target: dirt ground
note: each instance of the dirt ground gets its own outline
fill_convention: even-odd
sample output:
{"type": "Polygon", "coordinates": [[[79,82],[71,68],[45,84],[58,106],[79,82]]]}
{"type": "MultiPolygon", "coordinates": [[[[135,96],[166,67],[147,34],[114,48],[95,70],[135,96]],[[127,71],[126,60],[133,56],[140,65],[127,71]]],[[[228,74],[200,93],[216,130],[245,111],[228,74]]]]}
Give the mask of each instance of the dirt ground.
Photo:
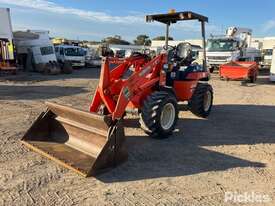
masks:
{"type": "Polygon", "coordinates": [[[95,178],[84,178],[46,159],[24,147],[19,141],[22,136],[41,111],[45,109],[43,101],[52,101],[88,110],[90,102],[98,80],[99,69],[84,69],[76,71],[72,75],[45,76],[38,74],[20,74],[16,76],[0,77],[0,205],[145,205],[192,205],[196,206],[221,205],[275,205],[275,84],[270,84],[266,75],[262,75],[256,84],[242,84],[238,81],[228,82],[219,80],[218,75],[214,74],[210,82],[214,86],[215,96],[214,105],[211,115],[208,119],[199,119],[187,111],[181,111],[177,129],[171,138],[163,140],[155,140],[148,137],[138,128],[137,117],[131,117],[126,126],[127,142],[129,150],[129,158],[127,162],[112,170],[95,178]],[[234,192],[238,194],[253,193],[268,196],[269,200],[265,203],[238,203],[233,201],[225,202],[224,197],[226,192],[234,192]]]}

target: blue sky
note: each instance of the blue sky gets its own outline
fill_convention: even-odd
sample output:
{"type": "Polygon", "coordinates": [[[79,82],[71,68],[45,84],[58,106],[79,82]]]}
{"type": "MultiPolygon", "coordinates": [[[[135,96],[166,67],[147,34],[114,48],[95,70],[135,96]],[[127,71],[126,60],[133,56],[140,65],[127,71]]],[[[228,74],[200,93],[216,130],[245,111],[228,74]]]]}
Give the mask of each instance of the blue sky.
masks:
{"type": "MultiPolygon", "coordinates": [[[[147,34],[152,37],[164,34],[165,29],[163,25],[156,23],[151,24],[145,23],[144,17],[146,14],[159,13],[164,13],[173,8],[179,11],[191,10],[200,13],[209,17],[209,23],[207,26],[207,33],[220,34],[229,26],[238,26],[252,28],[255,36],[259,37],[270,36],[275,36],[275,0],[266,0],[262,1],[256,0],[233,0],[229,1],[213,0],[194,0],[190,1],[180,0],[141,0],[137,1],[129,0],[35,0],[0,0],[0,7],[7,7],[11,8],[12,18],[12,22],[14,30],[30,29],[45,29],[50,31],[52,36],[64,37],[74,39],[100,40],[107,36],[120,35],[125,39],[131,41],[139,34],[147,34]]],[[[198,23],[193,21],[176,24],[171,31],[171,35],[176,39],[200,38],[200,28],[198,23]]]]}

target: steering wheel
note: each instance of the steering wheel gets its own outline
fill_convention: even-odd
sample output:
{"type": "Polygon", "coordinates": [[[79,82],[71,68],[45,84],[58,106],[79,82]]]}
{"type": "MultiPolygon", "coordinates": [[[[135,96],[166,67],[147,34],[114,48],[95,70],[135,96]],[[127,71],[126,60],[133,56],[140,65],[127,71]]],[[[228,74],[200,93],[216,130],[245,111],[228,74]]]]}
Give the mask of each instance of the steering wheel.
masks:
{"type": "Polygon", "coordinates": [[[169,48],[172,49],[176,49],[176,46],[169,45],[168,44],[166,48],[166,45],[164,45],[163,48],[164,50],[168,50],[169,48]]]}
{"type": "Polygon", "coordinates": [[[142,54],[149,55],[151,51],[150,49],[146,48],[145,47],[142,51],[142,54]]]}

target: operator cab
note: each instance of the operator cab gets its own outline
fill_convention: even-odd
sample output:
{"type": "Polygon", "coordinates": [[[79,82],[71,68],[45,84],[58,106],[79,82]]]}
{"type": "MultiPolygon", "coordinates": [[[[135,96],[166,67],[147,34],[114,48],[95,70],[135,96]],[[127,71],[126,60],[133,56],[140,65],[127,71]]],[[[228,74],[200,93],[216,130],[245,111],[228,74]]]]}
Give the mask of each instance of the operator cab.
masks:
{"type": "Polygon", "coordinates": [[[180,66],[187,66],[191,65],[194,60],[195,60],[193,56],[192,50],[192,46],[190,43],[186,42],[178,44],[176,47],[169,46],[173,48],[170,50],[168,50],[168,63],[175,63],[175,62],[180,66]]]}
{"type": "Polygon", "coordinates": [[[192,46],[191,44],[187,42],[182,42],[184,43],[179,43],[176,47],[168,45],[167,53],[168,55],[168,64],[167,68],[163,68],[166,70],[166,83],[169,87],[173,85],[173,81],[183,81],[187,80],[186,78],[190,73],[203,72],[207,72],[207,69],[202,66],[204,65],[200,65],[196,62],[194,62],[197,58],[198,56],[193,51],[192,46]]]}
{"type": "Polygon", "coordinates": [[[209,81],[209,74],[207,69],[206,58],[206,51],[205,22],[208,22],[208,18],[204,16],[189,11],[185,12],[178,12],[172,11],[168,14],[163,14],[149,15],[145,17],[147,22],[157,21],[166,24],[166,28],[165,43],[164,49],[167,54],[167,65],[164,65],[164,70],[166,73],[166,86],[172,86],[174,81],[187,81],[194,80],[209,81]],[[203,61],[202,65],[197,64],[199,63],[194,63],[194,59],[193,55],[192,46],[191,44],[186,42],[178,44],[176,47],[169,45],[169,29],[170,25],[178,22],[179,21],[184,21],[187,20],[197,20],[201,23],[202,33],[202,40],[203,44],[202,45],[203,57],[202,61],[203,61]],[[191,73],[205,73],[203,74],[197,74],[188,75],[191,73]]]}

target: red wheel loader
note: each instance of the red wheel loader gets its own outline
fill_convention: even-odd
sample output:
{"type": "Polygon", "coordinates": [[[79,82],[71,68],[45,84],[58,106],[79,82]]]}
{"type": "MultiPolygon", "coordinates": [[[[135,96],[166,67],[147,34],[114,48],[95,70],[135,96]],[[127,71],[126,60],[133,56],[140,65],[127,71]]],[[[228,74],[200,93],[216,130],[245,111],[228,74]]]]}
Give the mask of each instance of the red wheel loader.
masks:
{"type": "Polygon", "coordinates": [[[178,102],[187,101],[191,112],[198,116],[205,118],[210,114],[213,100],[213,91],[211,86],[206,83],[209,79],[209,73],[206,67],[205,54],[205,23],[209,18],[192,12],[174,12],[172,13],[146,16],[147,22],[157,21],[166,24],[166,41],[163,52],[152,59],[144,54],[136,53],[128,58],[118,60],[108,57],[103,59],[99,83],[90,106],[90,112],[81,111],[68,107],[51,103],[47,103],[48,108],[46,112],[42,113],[22,139],[23,144],[41,154],[84,176],[95,175],[119,164],[127,159],[127,151],[124,144],[125,138],[123,124],[123,119],[128,109],[135,109],[139,112],[141,128],[150,136],[154,138],[165,138],[172,134],[177,122],[179,110],[178,102]],[[203,66],[193,62],[192,49],[190,43],[182,43],[174,47],[168,44],[169,26],[179,21],[197,20],[201,23],[204,53],[203,66]],[[119,62],[118,66],[112,69],[108,67],[110,62],[119,62]]]}

